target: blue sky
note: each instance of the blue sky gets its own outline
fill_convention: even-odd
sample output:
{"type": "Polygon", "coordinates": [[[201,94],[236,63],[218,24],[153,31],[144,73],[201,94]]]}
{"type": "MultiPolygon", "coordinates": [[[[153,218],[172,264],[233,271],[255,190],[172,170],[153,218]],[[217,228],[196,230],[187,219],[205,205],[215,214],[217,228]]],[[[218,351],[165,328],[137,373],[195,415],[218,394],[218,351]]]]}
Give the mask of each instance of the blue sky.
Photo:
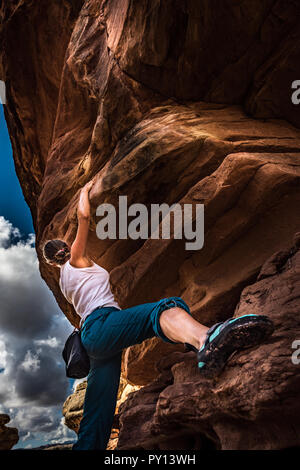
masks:
{"type": "Polygon", "coordinates": [[[72,441],[76,440],[76,434],[64,425],[62,413],[62,406],[66,398],[70,393],[74,382],[67,379],[61,354],[65,340],[73,328],[59,308],[52,294],[40,276],[34,244],[34,232],[30,211],[24,199],[20,185],[15,172],[11,146],[2,105],[0,103],[0,145],[1,161],[0,184],[0,366],[0,413],[8,413],[12,421],[7,425],[15,427],[19,430],[19,442],[14,448],[30,448],[52,443],[72,441]]]}
{"type": "Polygon", "coordinates": [[[16,175],[12,154],[12,150],[4,115],[4,108],[0,103],[0,153],[1,161],[0,184],[0,214],[10,221],[14,226],[19,228],[23,234],[34,233],[30,211],[24,199],[23,194],[16,175]]]}

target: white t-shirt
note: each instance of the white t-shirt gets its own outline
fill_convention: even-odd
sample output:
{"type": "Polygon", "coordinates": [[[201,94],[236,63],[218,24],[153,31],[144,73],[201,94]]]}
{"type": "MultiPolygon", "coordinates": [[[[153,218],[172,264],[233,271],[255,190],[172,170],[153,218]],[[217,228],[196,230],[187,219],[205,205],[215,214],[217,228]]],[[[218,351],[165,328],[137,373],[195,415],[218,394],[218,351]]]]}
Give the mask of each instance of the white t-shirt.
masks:
{"type": "Polygon", "coordinates": [[[74,268],[68,261],[61,266],[59,284],[62,292],[65,297],[74,307],[77,313],[81,318],[80,325],[88,315],[94,310],[99,307],[105,307],[112,306],[121,309],[115,300],[111,290],[108,271],[93,262],[93,266],[82,268],[74,268]]]}

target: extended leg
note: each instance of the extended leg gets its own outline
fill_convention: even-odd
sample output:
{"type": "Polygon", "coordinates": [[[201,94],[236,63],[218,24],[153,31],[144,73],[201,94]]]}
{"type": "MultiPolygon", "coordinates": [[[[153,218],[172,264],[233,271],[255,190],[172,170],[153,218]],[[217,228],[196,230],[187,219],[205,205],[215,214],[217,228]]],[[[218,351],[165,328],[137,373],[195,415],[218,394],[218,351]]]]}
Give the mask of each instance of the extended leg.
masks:
{"type": "Polygon", "coordinates": [[[88,377],[84,406],[83,417],[81,421],[78,436],[78,440],[73,446],[73,450],[105,450],[110,436],[115,410],[120,377],[121,361],[121,354],[119,353],[114,357],[92,364],[88,377]]]}

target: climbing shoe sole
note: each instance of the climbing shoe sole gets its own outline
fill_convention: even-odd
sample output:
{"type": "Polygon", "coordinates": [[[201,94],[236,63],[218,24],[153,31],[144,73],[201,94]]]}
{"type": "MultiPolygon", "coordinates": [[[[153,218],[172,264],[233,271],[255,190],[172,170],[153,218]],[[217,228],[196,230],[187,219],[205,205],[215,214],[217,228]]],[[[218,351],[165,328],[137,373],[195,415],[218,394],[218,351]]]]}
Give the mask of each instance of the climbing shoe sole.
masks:
{"type": "Polygon", "coordinates": [[[273,333],[274,329],[273,323],[268,317],[261,315],[246,315],[244,316],[228,320],[226,322],[216,325],[215,331],[211,332],[202,348],[197,353],[198,368],[202,376],[207,378],[211,378],[218,375],[223,369],[228,359],[234,352],[249,348],[260,344],[273,333]]]}

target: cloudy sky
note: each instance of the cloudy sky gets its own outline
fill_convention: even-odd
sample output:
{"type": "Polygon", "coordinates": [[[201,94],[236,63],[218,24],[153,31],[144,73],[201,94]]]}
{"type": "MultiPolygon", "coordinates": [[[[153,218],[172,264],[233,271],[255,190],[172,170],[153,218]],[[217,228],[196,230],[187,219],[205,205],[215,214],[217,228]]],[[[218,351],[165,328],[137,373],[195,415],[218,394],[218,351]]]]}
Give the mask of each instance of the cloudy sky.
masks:
{"type": "Polygon", "coordinates": [[[7,425],[18,428],[20,440],[14,448],[34,447],[52,443],[76,440],[76,434],[63,425],[62,406],[66,398],[72,391],[73,382],[66,378],[64,364],[61,354],[65,340],[73,329],[59,308],[52,294],[40,276],[34,244],[34,236],[30,213],[22,195],[14,170],[12,154],[3,113],[3,108],[0,104],[0,155],[1,159],[0,204],[0,374],[0,413],[8,413],[12,421],[7,425]]]}

